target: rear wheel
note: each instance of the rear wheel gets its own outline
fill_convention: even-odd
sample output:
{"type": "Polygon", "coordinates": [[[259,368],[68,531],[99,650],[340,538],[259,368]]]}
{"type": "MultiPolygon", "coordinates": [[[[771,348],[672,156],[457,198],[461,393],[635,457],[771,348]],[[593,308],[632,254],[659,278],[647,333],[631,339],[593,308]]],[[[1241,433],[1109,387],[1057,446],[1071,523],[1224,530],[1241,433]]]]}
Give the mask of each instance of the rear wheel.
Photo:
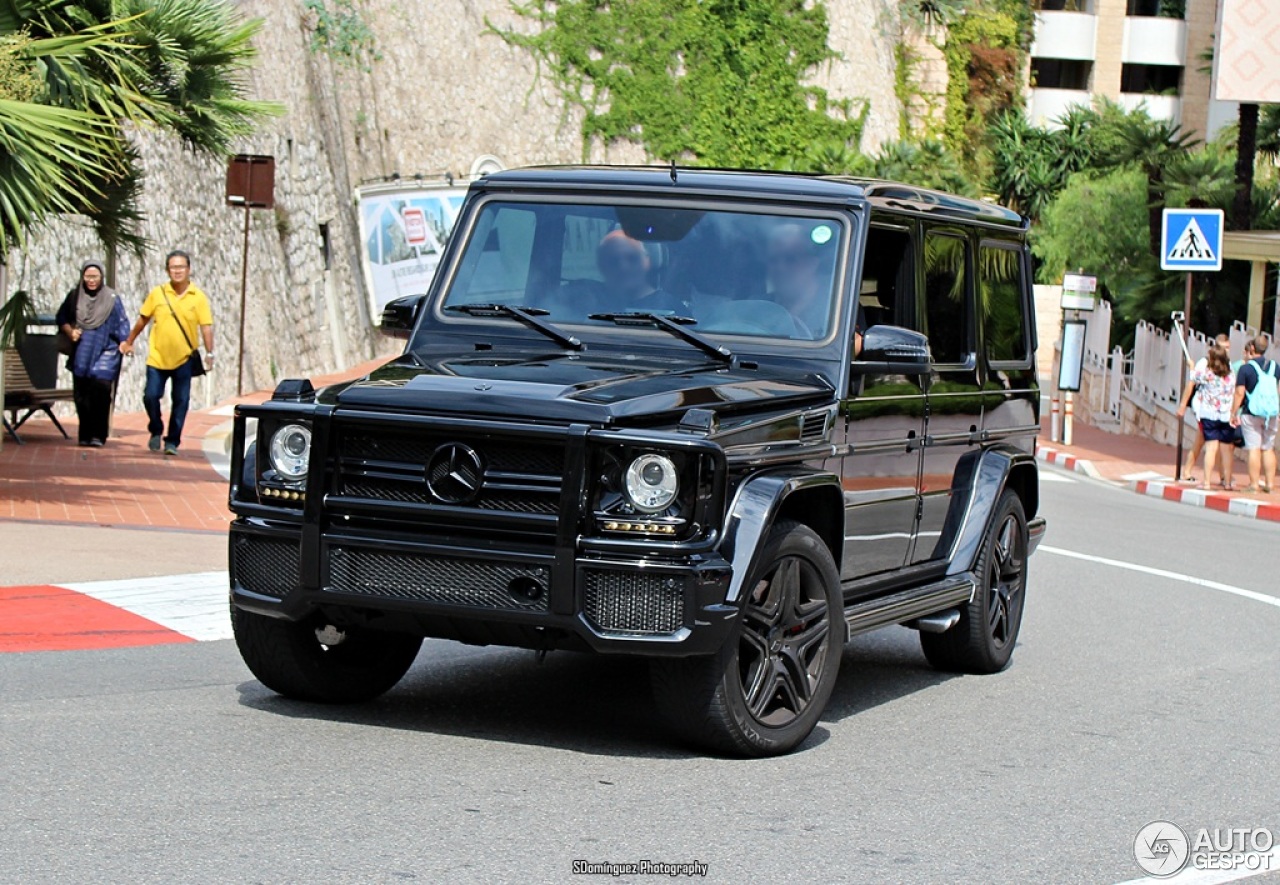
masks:
{"type": "Polygon", "coordinates": [[[749,594],[736,634],[716,656],[656,661],[653,666],[655,695],[670,724],[691,742],[719,751],[749,756],[779,755],[795,748],[812,732],[825,708],[837,678],[842,651],[843,626],[839,576],[828,547],[812,529],[790,520],[774,526],[764,547],[761,564],[745,585],[749,594]]]}
{"type": "Polygon", "coordinates": [[[319,630],[313,621],[289,622],[238,609],[233,604],[231,614],[234,637],[243,659],[250,670],[267,688],[289,698],[326,703],[353,703],[369,700],[386,692],[402,678],[414,661],[422,642],[422,637],[354,628],[339,632],[330,626],[319,630]]]}
{"type": "Polygon", "coordinates": [[[971,602],[962,608],[960,620],[954,627],[940,634],[920,632],[922,651],[933,666],[943,670],[981,674],[998,672],[1008,666],[1019,632],[1025,599],[1028,539],[1027,521],[1021,501],[1014,491],[1005,490],[999,501],[976,571],[978,584],[971,602]]]}

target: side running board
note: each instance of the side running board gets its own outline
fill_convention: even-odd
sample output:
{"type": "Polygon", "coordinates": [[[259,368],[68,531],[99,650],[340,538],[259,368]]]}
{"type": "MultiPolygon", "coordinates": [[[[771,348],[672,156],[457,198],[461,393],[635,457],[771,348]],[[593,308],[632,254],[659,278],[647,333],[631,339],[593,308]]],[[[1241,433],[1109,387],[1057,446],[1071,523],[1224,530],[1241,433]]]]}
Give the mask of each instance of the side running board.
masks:
{"type": "Polygon", "coordinates": [[[845,614],[849,637],[883,627],[911,621],[968,602],[972,597],[975,586],[973,574],[965,573],[945,578],[935,583],[860,602],[845,608],[845,614]]]}

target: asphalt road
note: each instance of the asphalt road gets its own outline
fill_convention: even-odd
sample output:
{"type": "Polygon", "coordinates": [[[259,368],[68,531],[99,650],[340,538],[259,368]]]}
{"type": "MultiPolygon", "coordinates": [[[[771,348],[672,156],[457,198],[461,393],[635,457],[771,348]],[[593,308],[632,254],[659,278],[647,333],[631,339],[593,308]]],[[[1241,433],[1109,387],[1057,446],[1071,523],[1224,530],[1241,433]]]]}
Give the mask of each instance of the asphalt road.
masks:
{"type": "MultiPolygon", "coordinates": [[[[831,708],[813,738],[792,756],[763,762],[704,758],[672,745],[655,722],[645,668],[633,662],[554,653],[539,666],[532,653],[429,642],[403,684],[377,703],[357,708],[322,708],[280,700],[251,679],[229,641],[111,651],[0,655],[0,881],[570,882],[573,860],[703,862],[715,882],[1112,882],[1140,877],[1132,852],[1136,831],[1155,818],[1200,826],[1280,827],[1278,804],[1280,607],[1213,588],[1042,551],[1035,556],[1021,641],[1010,670],[992,677],[948,677],[928,669],[913,633],[898,627],[858,638],[848,646],[831,708]]],[[[1207,578],[1266,595],[1278,593],[1276,526],[1147,499],[1079,477],[1042,484],[1050,547],[1207,578]]]]}

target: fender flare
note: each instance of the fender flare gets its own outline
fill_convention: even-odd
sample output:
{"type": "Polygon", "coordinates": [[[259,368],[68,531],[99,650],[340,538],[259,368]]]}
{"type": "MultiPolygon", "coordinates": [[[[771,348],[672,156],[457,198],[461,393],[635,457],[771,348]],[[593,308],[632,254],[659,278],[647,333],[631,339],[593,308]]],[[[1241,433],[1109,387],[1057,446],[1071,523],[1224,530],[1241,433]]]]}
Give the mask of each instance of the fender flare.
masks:
{"type": "Polygon", "coordinates": [[[953,484],[953,501],[940,541],[949,551],[948,576],[962,574],[974,568],[986,539],[996,505],[1006,487],[1015,485],[1024,502],[1027,519],[1034,517],[1038,509],[1038,465],[1033,455],[1011,446],[996,446],[982,451],[959,465],[953,484]]]}
{"type": "MultiPolygon", "coordinates": [[[[735,491],[729,507],[722,540],[718,549],[722,557],[732,565],[732,576],[725,600],[726,604],[738,605],[746,577],[756,567],[765,535],[783,511],[788,499],[797,494],[827,496],[831,501],[832,513],[824,515],[837,529],[841,544],[843,540],[843,492],[839,477],[832,473],[797,467],[789,467],[753,475],[742,482],[735,491]]],[[[838,566],[841,557],[839,543],[832,552],[838,566]]],[[[830,537],[824,539],[831,545],[830,537]]]]}

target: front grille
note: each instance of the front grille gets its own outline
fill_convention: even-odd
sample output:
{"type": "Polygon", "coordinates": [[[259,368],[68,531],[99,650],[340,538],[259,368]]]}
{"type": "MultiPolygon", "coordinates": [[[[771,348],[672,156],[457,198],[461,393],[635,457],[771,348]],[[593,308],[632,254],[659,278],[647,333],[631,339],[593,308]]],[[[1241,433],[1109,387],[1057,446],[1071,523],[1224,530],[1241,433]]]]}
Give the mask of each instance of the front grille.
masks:
{"type": "Polygon", "coordinates": [[[241,535],[235,540],[235,583],[242,588],[254,593],[277,598],[283,598],[298,585],[299,545],[296,541],[260,538],[241,535]]]}
{"type": "Polygon", "coordinates": [[[444,505],[485,511],[554,516],[558,513],[565,451],[559,442],[494,440],[471,434],[428,429],[405,430],[382,426],[375,431],[364,428],[348,428],[339,433],[339,459],[338,494],[375,501],[401,502],[429,506],[444,505]],[[428,483],[428,465],[441,445],[457,443],[477,453],[483,468],[478,490],[460,501],[437,497],[428,483]]]}
{"type": "Polygon", "coordinates": [[[673,577],[635,572],[607,570],[586,570],[584,574],[585,592],[584,613],[595,626],[605,633],[646,634],[668,634],[676,632],[683,624],[683,594],[681,582],[673,577]]]}
{"type": "Polygon", "coordinates": [[[548,610],[548,581],[545,568],[414,554],[377,552],[356,548],[333,547],[330,551],[330,590],[379,598],[433,602],[472,607],[544,612],[548,610]],[[514,582],[525,595],[509,590],[514,582]],[[536,595],[530,591],[534,586],[541,589],[536,595]]]}
{"type": "MultiPolygon", "coordinates": [[[[429,505],[437,503],[426,487],[425,479],[376,477],[372,476],[349,476],[343,483],[344,494],[377,500],[396,501],[429,505]]],[[[557,514],[559,504],[558,489],[540,494],[522,493],[485,492],[472,505],[479,509],[523,513],[557,514]]]]}

